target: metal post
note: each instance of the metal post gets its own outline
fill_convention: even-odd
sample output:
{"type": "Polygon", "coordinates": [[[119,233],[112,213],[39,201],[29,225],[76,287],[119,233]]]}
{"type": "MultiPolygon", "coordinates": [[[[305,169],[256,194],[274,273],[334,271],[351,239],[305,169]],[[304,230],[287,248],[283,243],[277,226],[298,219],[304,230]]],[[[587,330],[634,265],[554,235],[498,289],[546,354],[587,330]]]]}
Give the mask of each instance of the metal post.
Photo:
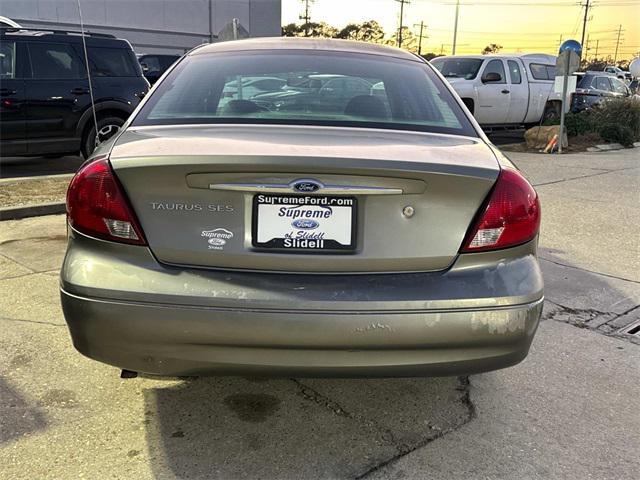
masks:
{"type": "Polygon", "coordinates": [[[453,43],[452,50],[452,55],[455,55],[456,51],[457,35],[458,24],[459,10],[460,1],[458,0],[456,2],[454,29],[453,43]]]}
{"type": "Polygon", "coordinates": [[[565,117],[565,105],[568,86],[568,78],[569,74],[570,60],[571,52],[567,52],[567,56],[565,64],[565,69],[563,73],[563,85],[561,103],[561,110],[560,127],[558,143],[558,153],[561,155],[562,151],[565,117]]]}

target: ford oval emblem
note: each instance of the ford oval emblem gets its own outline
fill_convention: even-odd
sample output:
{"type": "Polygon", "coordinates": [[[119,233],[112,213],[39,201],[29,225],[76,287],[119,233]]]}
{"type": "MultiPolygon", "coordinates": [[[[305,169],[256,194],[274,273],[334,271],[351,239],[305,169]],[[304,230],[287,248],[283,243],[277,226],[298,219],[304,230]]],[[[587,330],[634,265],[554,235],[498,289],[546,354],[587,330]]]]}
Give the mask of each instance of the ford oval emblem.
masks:
{"type": "Polygon", "coordinates": [[[302,230],[311,230],[315,229],[319,227],[319,223],[316,221],[312,219],[296,219],[291,224],[294,228],[302,230]]]}
{"type": "Polygon", "coordinates": [[[318,191],[322,186],[320,183],[312,180],[297,180],[291,185],[294,190],[301,193],[310,193],[318,191]]]}

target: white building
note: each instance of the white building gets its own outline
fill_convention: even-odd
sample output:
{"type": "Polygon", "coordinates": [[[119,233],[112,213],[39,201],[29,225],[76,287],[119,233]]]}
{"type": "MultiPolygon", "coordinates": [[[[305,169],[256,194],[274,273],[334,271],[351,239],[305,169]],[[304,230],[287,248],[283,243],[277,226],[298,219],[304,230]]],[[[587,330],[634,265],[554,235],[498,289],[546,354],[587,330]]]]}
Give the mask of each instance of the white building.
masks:
{"type": "MultiPolygon", "coordinates": [[[[237,18],[241,26],[248,31],[251,37],[276,36],[281,35],[281,0],[81,0],[85,30],[101,33],[107,33],[129,40],[137,53],[182,53],[199,44],[217,40],[217,35],[233,18],[237,18]]],[[[26,28],[80,30],[77,0],[0,0],[0,15],[10,18],[26,28]]]]}

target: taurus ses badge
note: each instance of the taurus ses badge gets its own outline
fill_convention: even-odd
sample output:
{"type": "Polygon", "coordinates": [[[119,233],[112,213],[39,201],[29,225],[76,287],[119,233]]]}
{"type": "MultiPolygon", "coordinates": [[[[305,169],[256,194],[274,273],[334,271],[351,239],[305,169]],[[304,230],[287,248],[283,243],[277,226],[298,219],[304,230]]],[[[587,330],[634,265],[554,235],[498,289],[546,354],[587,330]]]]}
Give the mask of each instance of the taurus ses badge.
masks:
{"type": "Polygon", "coordinates": [[[310,193],[315,192],[322,188],[322,184],[314,180],[297,180],[292,182],[291,186],[294,191],[302,193],[310,193]]]}

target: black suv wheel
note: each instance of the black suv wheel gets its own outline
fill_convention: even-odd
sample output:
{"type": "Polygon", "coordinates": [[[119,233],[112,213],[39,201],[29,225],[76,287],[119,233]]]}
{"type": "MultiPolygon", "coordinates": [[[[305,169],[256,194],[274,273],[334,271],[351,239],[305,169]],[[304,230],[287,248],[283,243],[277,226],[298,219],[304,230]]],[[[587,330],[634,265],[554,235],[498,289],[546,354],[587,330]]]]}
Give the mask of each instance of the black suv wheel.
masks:
{"type": "Polygon", "coordinates": [[[120,128],[125,122],[122,118],[114,116],[109,116],[107,117],[99,118],[97,123],[98,129],[97,142],[96,139],[96,128],[92,121],[91,126],[86,131],[82,139],[81,151],[84,158],[88,158],[91,154],[97,145],[109,139],[118,132],[120,128]]]}

